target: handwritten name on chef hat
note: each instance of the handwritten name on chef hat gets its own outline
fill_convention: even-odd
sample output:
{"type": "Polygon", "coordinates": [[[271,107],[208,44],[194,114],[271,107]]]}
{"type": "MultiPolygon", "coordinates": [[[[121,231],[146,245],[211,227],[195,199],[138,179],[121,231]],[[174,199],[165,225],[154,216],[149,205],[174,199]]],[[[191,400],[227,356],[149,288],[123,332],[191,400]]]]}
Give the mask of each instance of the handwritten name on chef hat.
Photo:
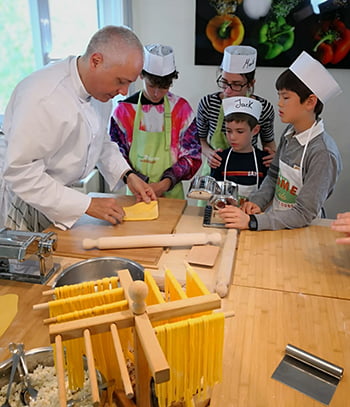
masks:
{"type": "Polygon", "coordinates": [[[149,44],[144,47],[145,51],[145,56],[143,69],[147,72],[151,74],[163,77],[172,73],[176,70],[174,53],[172,47],[166,45],[156,44],[149,44]]]}
{"type": "Polygon", "coordinates": [[[252,116],[259,120],[262,108],[262,106],[260,102],[254,99],[246,97],[240,97],[236,97],[224,98],[222,102],[224,112],[224,116],[234,113],[244,113],[252,116]]]}
{"type": "Polygon", "coordinates": [[[256,49],[250,46],[229,46],[225,48],[224,53],[223,59],[221,67],[224,71],[230,73],[243,74],[248,73],[254,71],[256,67],[257,53],[256,49]]]}
{"type": "Polygon", "coordinates": [[[289,68],[320,100],[324,103],[333,97],[339,95],[342,91],[340,87],[333,77],[320,62],[310,56],[307,52],[303,51],[299,56],[292,64],[289,68]]]}

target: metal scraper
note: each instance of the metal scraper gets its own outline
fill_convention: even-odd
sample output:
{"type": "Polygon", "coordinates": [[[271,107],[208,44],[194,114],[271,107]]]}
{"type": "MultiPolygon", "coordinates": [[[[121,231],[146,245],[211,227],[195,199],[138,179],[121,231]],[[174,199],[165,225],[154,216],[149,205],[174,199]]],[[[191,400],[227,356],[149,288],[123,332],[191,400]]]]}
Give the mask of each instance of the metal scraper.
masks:
{"type": "Polygon", "coordinates": [[[284,357],[272,375],[273,378],[289,386],[326,405],[330,403],[337,386],[343,374],[343,368],[342,368],[315,356],[289,344],[286,348],[284,357]]]}

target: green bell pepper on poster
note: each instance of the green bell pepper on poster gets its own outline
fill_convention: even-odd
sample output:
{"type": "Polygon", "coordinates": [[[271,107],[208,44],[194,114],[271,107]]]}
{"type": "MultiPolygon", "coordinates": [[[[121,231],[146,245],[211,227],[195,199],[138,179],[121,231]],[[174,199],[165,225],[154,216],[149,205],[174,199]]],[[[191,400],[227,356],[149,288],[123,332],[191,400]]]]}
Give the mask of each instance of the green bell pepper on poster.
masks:
{"type": "Polygon", "coordinates": [[[288,24],[287,23],[284,17],[278,17],[274,20],[271,20],[260,27],[259,35],[260,53],[264,59],[274,59],[283,52],[287,51],[293,46],[295,37],[294,34],[294,27],[288,24]]]}

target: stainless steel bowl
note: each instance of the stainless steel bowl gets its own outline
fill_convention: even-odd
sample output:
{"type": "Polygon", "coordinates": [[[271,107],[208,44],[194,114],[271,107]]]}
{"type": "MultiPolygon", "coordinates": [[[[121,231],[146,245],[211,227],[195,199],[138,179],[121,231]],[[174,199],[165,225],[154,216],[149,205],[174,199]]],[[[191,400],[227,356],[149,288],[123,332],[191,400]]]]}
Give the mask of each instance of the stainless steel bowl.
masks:
{"type": "MultiPolygon", "coordinates": [[[[41,347],[39,348],[32,349],[25,352],[25,358],[29,373],[33,371],[38,365],[47,366],[54,366],[53,352],[51,347],[41,347]]],[[[12,358],[11,358],[1,363],[0,364],[0,388],[9,383],[8,382],[12,365],[12,358]]],[[[15,381],[17,383],[20,379],[18,374],[16,372],[15,381]]]]}
{"type": "MultiPolygon", "coordinates": [[[[32,372],[40,365],[45,367],[54,366],[54,355],[53,350],[51,346],[45,347],[36,348],[29,350],[25,352],[25,358],[26,364],[30,373],[32,372]]],[[[12,358],[0,363],[0,388],[9,383],[10,372],[12,367],[12,358]]],[[[98,383],[100,392],[100,396],[104,395],[107,387],[106,381],[101,373],[96,369],[97,379],[98,383]]],[[[21,381],[21,379],[17,371],[16,373],[14,382],[17,383],[21,381]]],[[[87,371],[87,362],[84,357],[84,367],[87,371]]],[[[75,404],[78,406],[78,403],[75,404]]]]}
{"type": "Polygon", "coordinates": [[[135,280],[144,280],[144,267],[138,263],[129,259],[117,257],[100,257],[98,258],[93,258],[85,260],[68,267],[59,274],[53,283],[53,287],[57,287],[101,279],[105,277],[117,276],[117,270],[128,269],[134,281],[135,280]]]}

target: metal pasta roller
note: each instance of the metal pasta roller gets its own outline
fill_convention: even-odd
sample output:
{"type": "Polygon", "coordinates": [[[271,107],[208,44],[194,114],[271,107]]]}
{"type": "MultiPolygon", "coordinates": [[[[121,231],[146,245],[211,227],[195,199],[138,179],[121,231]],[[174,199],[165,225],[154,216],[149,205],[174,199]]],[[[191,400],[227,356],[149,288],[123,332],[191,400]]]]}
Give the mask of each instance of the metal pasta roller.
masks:
{"type": "Polygon", "coordinates": [[[231,205],[238,206],[238,187],[234,182],[226,180],[222,181],[216,181],[212,176],[196,176],[192,181],[187,196],[189,198],[209,201],[204,210],[203,226],[212,227],[225,227],[223,220],[218,214],[218,210],[225,207],[227,205],[231,205]]]}
{"type": "Polygon", "coordinates": [[[15,231],[4,228],[0,230],[0,278],[4,279],[43,284],[47,282],[50,277],[61,267],[57,264],[54,264],[52,256],[57,246],[57,236],[54,232],[44,233],[39,233],[23,231],[15,231]]]}

